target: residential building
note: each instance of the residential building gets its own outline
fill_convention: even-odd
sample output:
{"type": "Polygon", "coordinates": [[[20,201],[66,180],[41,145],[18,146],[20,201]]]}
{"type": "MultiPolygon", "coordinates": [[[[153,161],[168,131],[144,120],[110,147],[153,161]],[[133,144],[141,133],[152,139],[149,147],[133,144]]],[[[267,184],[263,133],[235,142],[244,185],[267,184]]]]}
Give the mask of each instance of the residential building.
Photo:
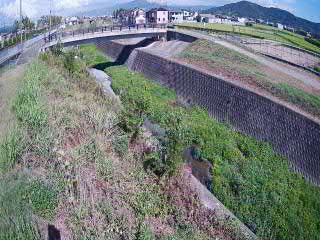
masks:
{"type": "Polygon", "coordinates": [[[183,13],[184,20],[187,20],[190,16],[191,18],[192,14],[191,11],[187,10],[183,10],[182,9],[183,13]]]}
{"type": "Polygon", "coordinates": [[[284,30],[284,25],[283,25],[279,23],[276,24],[278,29],[283,30],[284,30]]]}
{"type": "Polygon", "coordinates": [[[146,18],[148,23],[157,24],[168,24],[169,17],[169,13],[167,9],[163,8],[155,8],[153,9],[152,9],[146,13],[146,18]]]}
{"type": "Polygon", "coordinates": [[[143,9],[139,8],[136,8],[131,10],[127,12],[128,18],[128,23],[131,25],[142,25],[146,24],[146,13],[143,9]]]}
{"type": "Polygon", "coordinates": [[[182,23],[184,20],[184,12],[182,11],[170,11],[169,14],[169,18],[170,22],[177,23],[182,23]]]}

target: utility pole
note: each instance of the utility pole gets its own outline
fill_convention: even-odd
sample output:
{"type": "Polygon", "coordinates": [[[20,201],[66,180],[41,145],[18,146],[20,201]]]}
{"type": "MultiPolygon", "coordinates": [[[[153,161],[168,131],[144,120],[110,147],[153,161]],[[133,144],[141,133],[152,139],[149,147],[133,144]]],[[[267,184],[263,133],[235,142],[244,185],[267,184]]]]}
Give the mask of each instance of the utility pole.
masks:
{"type": "Polygon", "coordinates": [[[21,45],[23,41],[22,25],[23,27],[22,22],[22,0],[20,0],[20,29],[21,33],[20,31],[21,35],[21,45]]]}
{"type": "Polygon", "coordinates": [[[51,29],[52,25],[51,27],[52,21],[52,15],[51,17],[52,13],[52,0],[48,0],[50,1],[50,8],[49,23],[49,43],[51,40],[51,35],[50,37],[51,33],[51,29]]]}

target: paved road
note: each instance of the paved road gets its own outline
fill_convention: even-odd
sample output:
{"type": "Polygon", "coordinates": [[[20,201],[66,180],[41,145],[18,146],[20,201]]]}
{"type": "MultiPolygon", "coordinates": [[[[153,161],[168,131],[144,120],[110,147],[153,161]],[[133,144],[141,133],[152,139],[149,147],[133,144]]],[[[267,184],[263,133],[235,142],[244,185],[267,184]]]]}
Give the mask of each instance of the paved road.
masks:
{"type": "MultiPolygon", "coordinates": [[[[12,58],[26,51],[30,53],[30,49],[34,48],[33,51],[33,55],[36,50],[39,50],[39,45],[41,42],[41,47],[44,43],[43,40],[45,36],[45,34],[41,34],[41,35],[35,37],[22,43],[23,44],[19,44],[13,47],[7,48],[0,51],[0,65],[12,58]]],[[[55,31],[56,30],[52,31],[54,33],[55,31]]]]}

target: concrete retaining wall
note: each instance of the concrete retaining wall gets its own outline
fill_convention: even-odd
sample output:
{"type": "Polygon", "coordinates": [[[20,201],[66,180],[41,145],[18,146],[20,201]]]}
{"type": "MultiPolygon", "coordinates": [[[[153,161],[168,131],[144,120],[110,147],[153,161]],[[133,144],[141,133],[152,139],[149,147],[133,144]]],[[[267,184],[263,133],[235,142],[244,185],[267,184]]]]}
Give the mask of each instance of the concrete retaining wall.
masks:
{"type": "Polygon", "coordinates": [[[98,41],[96,44],[97,48],[106,54],[113,59],[116,63],[120,64],[124,64],[134,49],[141,47],[144,47],[158,39],[156,38],[145,38],[132,44],[125,44],[119,43],[116,41],[98,41]]]}
{"type": "Polygon", "coordinates": [[[175,90],[178,96],[191,103],[199,105],[207,109],[211,115],[215,117],[218,121],[230,123],[235,129],[259,140],[269,142],[274,146],[275,151],[289,158],[291,166],[294,170],[302,174],[309,180],[315,184],[320,185],[320,125],[304,116],[286,107],[267,98],[223,80],[211,75],[202,72],[190,66],[188,66],[153,55],[142,50],[134,50],[127,62],[130,69],[144,74],[148,77],[157,81],[175,90]]]}

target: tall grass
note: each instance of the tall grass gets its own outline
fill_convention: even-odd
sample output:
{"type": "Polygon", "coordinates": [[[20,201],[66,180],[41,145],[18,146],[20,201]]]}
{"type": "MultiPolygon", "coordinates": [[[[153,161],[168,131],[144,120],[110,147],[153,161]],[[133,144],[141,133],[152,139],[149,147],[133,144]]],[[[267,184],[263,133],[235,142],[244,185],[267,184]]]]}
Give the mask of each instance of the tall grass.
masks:
{"type": "Polygon", "coordinates": [[[31,240],[35,240],[40,239],[40,235],[36,223],[32,217],[32,212],[30,211],[30,207],[25,206],[26,201],[24,200],[29,176],[25,174],[20,174],[16,173],[12,175],[0,178],[0,239],[4,239],[31,240]]]}
{"type": "Polygon", "coordinates": [[[21,155],[24,149],[25,142],[24,141],[22,132],[16,128],[15,128],[11,130],[10,130],[8,135],[5,137],[4,141],[0,143],[0,173],[2,172],[3,173],[14,167],[16,163],[21,155]]]}
{"type": "Polygon", "coordinates": [[[36,216],[40,216],[46,219],[52,219],[55,213],[55,209],[57,206],[57,194],[54,186],[49,186],[41,180],[35,180],[28,170],[23,170],[29,167],[21,162],[22,171],[13,168],[21,158],[24,153],[33,154],[39,158],[39,156],[48,157],[48,148],[52,147],[48,141],[50,133],[48,123],[48,113],[46,101],[43,95],[44,92],[43,83],[48,77],[48,69],[41,63],[36,62],[27,66],[22,80],[19,86],[18,92],[13,104],[13,110],[17,117],[18,121],[17,126],[11,130],[0,146],[0,169],[2,173],[0,177],[0,239],[39,239],[44,237],[39,234],[38,221],[36,216]]]}
{"type": "MultiPolygon", "coordinates": [[[[124,92],[137,99],[149,99],[151,107],[144,114],[167,129],[171,128],[169,119],[179,112],[183,120],[181,132],[179,134],[181,144],[188,148],[196,138],[201,150],[201,155],[211,161],[214,167],[213,174],[213,183],[212,190],[215,195],[262,239],[319,239],[320,201],[319,203],[320,190],[306,182],[301,176],[291,172],[288,165],[288,160],[275,154],[269,144],[259,142],[234,131],[227,126],[217,122],[211,118],[206,111],[198,108],[187,109],[172,106],[172,102],[177,101],[174,92],[151,81],[140,74],[130,72],[126,66],[114,66],[105,70],[113,79],[112,85],[116,93],[124,92]]],[[[131,106],[130,99],[123,97],[122,101],[125,106],[131,106]]]]}

